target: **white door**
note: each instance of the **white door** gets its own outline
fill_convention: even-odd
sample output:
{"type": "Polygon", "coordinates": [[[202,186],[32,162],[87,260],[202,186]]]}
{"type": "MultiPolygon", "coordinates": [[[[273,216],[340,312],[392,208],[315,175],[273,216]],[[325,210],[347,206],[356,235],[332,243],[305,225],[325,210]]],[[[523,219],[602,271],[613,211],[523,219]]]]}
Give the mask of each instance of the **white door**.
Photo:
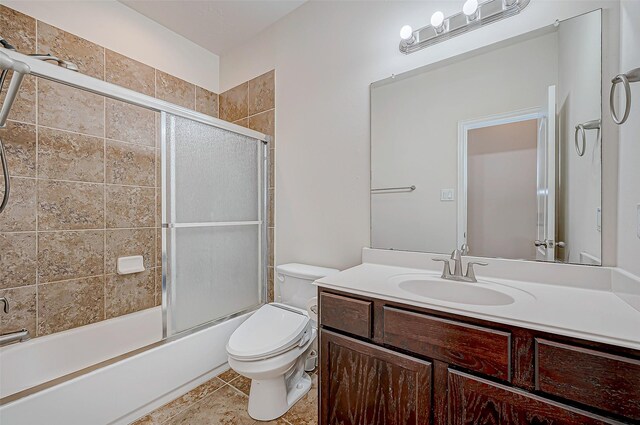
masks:
{"type": "Polygon", "coordinates": [[[546,118],[539,119],[538,148],[538,174],[537,183],[538,225],[536,238],[534,242],[537,248],[536,255],[537,260],[555,261],[555,244],[556,192],[556,85],[548,87],[548,101],[546,118]]]}

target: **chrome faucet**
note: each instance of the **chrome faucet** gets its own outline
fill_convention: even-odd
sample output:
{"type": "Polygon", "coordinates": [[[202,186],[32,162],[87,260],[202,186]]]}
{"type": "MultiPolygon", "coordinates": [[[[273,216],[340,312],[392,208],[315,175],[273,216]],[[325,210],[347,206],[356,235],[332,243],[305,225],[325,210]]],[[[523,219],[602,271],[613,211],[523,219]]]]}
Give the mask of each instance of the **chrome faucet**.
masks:
{"type": "Polygon", "coordinates": [[[453,274],[451,271],[450,260],[446,258],[433,258],[433,261],[442,261],[444,264],[443,274],[441,275],[442,279],[464,282],[475,283],[477,282],[474,267],[475,265],[482,266],[487,266],[488,263],[474,261],[467,263],[467,270],[465,274],[463,274],[463,263],[462,258],[464,253],[461,249],[457,249],[452,252],[450,259],[454,261],[454,269],[453,274]]]}
{"type": "MultiPolygon", "coordinates": [[[[0,335],[0,347],[11,344],[17,342],[22,342],[26,341],[30,339],[30,335],[28,330],[23,328],[19,331],[9,333],[0,335]]],[[[4,304],[2,310],[6,315],[9,311],[9,304],[8,300],[4,297],[0,297],[0,301],[4,304]]]]}

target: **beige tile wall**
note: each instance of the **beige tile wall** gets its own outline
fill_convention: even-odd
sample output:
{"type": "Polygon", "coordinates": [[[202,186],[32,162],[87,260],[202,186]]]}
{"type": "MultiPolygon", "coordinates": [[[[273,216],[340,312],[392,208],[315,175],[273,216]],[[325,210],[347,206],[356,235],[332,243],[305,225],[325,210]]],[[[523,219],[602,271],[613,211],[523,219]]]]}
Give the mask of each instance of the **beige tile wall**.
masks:
{"type": "Polygon", "coordinates": [[[226,91],[219,96],[219,108],[220,118],[244,126],[271,136],[271,140],[269,148],[269,195],[270,202],[269,206],[268,241],[269,260],[268,277],[269,301],[274,301],[274,258],[275,210],[274,206],[275,198],[275,149],[276,145],[275,132],[275,71],[273,70],[226,91]]]}
{"type": "MultiPolygon", "coordinates": [[[[27,77],[12,111],[7,131],[0,132],[6,145],[12,184],[10,204],[0,218],[0,295],[9,298],[11,305],[10,314],[0,314],[0,334],[27,327],[33,336],[50,334],[148,308],[160,304],[161,265],[159,148],[156,136],[156,115],[150,111],[44,80],[27,77]],[[122,277],[116,274],[116,258],[129,255],[143,255],[146,272],[122,277]]],[[[218,95],[15,11],[0,4],[0,34],[23,53],[51,53],[76,63],[83,73],[214,116],[218,116],[218,95]]]]}

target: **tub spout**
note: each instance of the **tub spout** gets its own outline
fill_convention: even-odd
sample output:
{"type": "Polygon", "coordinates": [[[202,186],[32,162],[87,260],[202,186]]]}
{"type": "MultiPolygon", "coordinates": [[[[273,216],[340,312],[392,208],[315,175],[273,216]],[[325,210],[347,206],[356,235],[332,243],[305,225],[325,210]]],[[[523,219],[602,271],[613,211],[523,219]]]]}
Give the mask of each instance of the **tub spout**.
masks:
{"type": "Polygon", "coordinates": [[[0,347],[14,343],[19,342],[24,342],[30,339],[30,332],[26,329],[22,329],[22,330],[1,335],[0,336],[0,347]]]}

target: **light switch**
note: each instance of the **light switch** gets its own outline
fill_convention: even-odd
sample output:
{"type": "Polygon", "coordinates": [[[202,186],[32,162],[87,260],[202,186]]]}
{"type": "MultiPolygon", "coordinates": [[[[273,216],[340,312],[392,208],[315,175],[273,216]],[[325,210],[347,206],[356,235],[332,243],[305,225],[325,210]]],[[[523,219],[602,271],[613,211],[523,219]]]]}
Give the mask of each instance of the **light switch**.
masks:
{"type": "Polygon", "coordinates": [[[596,217],[596,230],[599,232],[601,232],[601,208],[599,207],[597,208],[596,217]]]}
{"type": "Polygon", "coordinates": [[[441,201],[454,201],[454,189],[441,189],[441,201]]]}

